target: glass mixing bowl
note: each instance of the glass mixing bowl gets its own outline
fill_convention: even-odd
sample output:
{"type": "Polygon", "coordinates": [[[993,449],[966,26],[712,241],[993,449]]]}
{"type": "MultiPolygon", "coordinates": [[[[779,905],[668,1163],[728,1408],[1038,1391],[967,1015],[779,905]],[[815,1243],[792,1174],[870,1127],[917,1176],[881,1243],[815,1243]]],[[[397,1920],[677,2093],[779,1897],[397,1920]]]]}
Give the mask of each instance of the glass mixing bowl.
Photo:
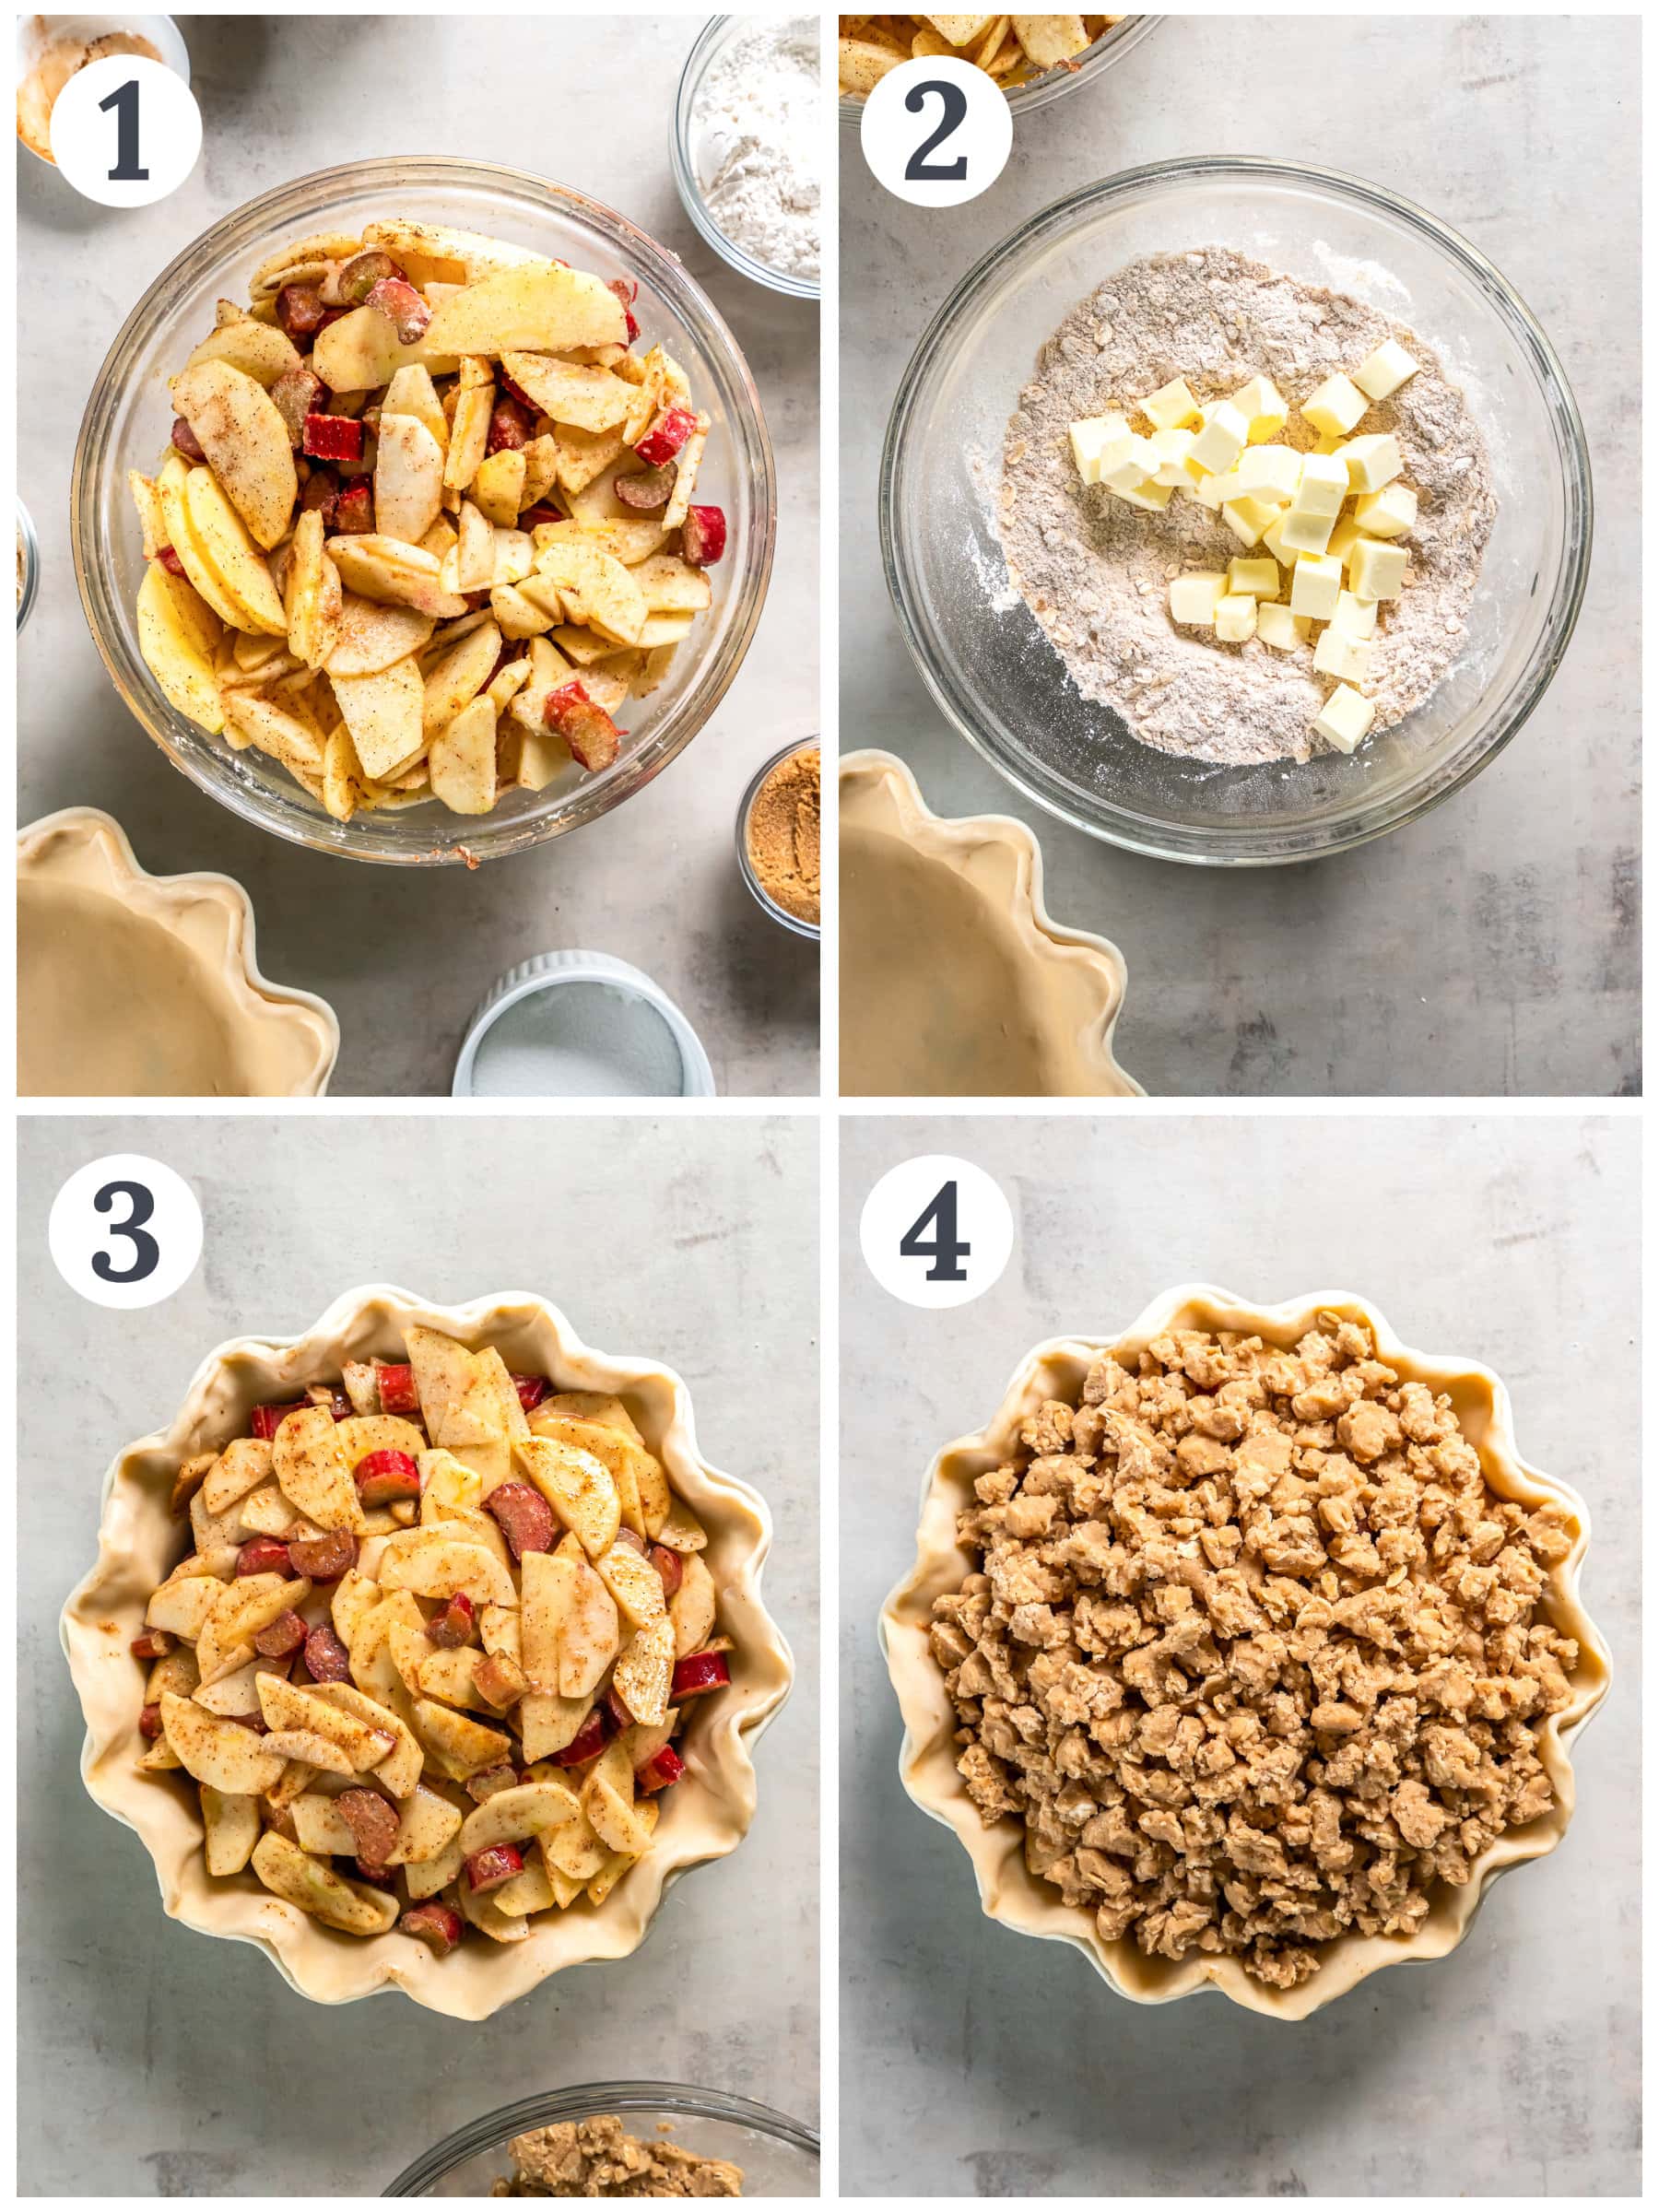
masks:
{"type": "Polygon", "coordinates": [[[207,230],[151,284],[115,339],[88,399],[75,459],[70,515],[77,579],[92,635],[123,700],[176,766],[242,818],[312,849],[401,865],[478,861],[543,843],[604,814],[648,782],[698,735],[735,677],[758,623],[772,561],[776,503],[772,458],[756,387],[730,331],[678,260],[623,217],[576,191],[515,171],[465,160],[385,159],[314,173],[247,203],[207,230]],[[640,285],[636,312],[647,342],[660,341],[687,371],[696,404],[713,419],[698,492],[727,513],[727,555],[712,571],[713,605],[694,625],[660,690],[629,705],[628,732],[616,762],[594,777],[571,768],[541,793],[510,792],[488,817],[460,818],[436,803],[334,819],[274,761],[254,749],[236,753],[171,707],[138,652],[135,601],[144,566],[140,529],[125,480],[129,468],[154,469],[168,442],[172,415],[166,383],[213,325],[216,299],[245,300],[252,272],[284,241],[328,230],[353,231],[373,218],[396,215],[481,231],[640,285]]]}
{"type": "MultiPolygon", "coordinates": [[[[1017,125],[1020,118],[1097,78],[1153,31],[1164,18],[1154,15],[1124,15],[1090,45],[1072,67],[1059,66],[1008,90],[1007,97],[1017,125]]],[[[839,116],[843,126],[858,127],[865,100],[842,95],[839,97],[839,116]]]]}
{"type": "Polygon", "coordinates": [[[789,275],[755,258],[722,229],[707,205],[700,175],[700,134],[699,106],[709,73],[731,45],[755,29],[755,18],[745,16],[715,16],[705,23],[689,53],[679,81],[669,132],[671,167],[679,198],[699,234],[729,266],[753,282],[789,297],[815,300],[820,298],[820,281],[789,275]]]}
{"type": "Polygon", "coordinates": [[[744,2196],[816,2196],[818,2193],[819,2146],[816,2133],[757,2102],[674,2084],[624,2083],[579,2087],[532,2097],[486,2115],[452,2135],[414,2162],[382,2194],[387,2196],[489,2196],[493,2182],[510,2172],[507,2144],[523,2133],[561,2122],[615,2113],[623,2117],[629,2133],[645,2141],[654,2135],[661,2121],[674,2124],[666,2140],[700,2154],[735,2162],[744,2170],[744,2196]]]}
{"type": "Polygon", "coordinates": [[[1508,743],[1538,702],[1566,652],[1585,588],[1592,538],[1592,487],[1584,433],[1559,362],[1523,300],[1477,249],[1418,207],[1356,178],[1265,159],[1203,158],[1146,167],[1089,185],[1043,211],[984,256],[959,283],[923,337],[899,387],[882,457],[878,518],[885,571],[901,630],[933,697],[959,731],[1026,795],[1079,830],[1153,856],[1209,865],[1269,865],[1344,851],[1410,821],[1467,782],[1508,743]],[[1008,577],[993,516],[1005,425],[1041,345],[1079,299],[1134,258],[1213,244],[1235,247],[1291,276],[1353,294],[1415,328],[1465,392],[1488,441],[1499,510],[1468,618],[1466,649],[1421,708],[1355,752],[1241,769],[1189,761],[1139,744],[1112,709],[1083,700],[1008,577]]]}

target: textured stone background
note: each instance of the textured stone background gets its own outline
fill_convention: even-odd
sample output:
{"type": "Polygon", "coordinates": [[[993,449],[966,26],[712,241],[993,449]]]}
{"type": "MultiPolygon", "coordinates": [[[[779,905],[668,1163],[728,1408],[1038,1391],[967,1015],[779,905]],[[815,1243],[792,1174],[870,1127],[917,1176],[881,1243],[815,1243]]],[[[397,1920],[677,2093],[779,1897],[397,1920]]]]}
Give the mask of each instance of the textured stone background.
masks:
{"type": "Polygon", "coordinates": [[[860,1385],[843,1394],[841,1457],[841,1866],[843,2188],[853,2194],[1629,2196],[1641,2188],[1639,1134],[1633,1118],[1425,1120],[1272,1118],[1244,1130],[1230,1119],[856,1120],[844,1124],[841,1366],[860,1385]],[[1278,2025],[1207,1994],[1153,2008],[1115,1997],[1079,1953],[1018,1936],[983,1918],[960,1844],[911,1804],[896,1778],[900,1724],[874,1635],[880,1602],[912,1560],[919,1486],[938,1446],[982,1423],[1028,1347],[1051,1335],[1111,1332],[1166,1288],[1201,1279],[1268,1302],[1338,1287],[1370,1297],[1407,1345],[1485,1360],[1509,1383],[1524,1453],[1581,1490],[1594,1521],[1584,1599],[1615,1655],[1612,1692],[1578,1743],[1575,1820],[1558,1852],[1497,1884],[1458,1952],[1434,1964],[1383,1972],[1301,2026],[1278,2025]],[[932,1151],[963,1154],[997,1177],[1016,1213],[1016,1251],[999,1285],[964,1310],[930,1314],[878,1290],[858,1253],[858,1216],[869,1186],[894,1163],[932,1151]]]}

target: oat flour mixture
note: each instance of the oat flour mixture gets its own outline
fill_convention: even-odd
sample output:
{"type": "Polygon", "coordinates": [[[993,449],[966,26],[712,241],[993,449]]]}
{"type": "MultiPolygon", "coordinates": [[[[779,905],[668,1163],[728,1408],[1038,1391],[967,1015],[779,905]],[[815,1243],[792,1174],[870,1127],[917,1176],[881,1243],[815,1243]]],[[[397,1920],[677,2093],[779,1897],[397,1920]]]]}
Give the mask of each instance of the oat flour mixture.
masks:
{"type": "Polygon", "coordinates": [[[1085,697],[1116,708],[1141,742],[1168,752],[1236,767],[1309,757],[1322,743],[1311,727],[1330,685],[1314,676],[1311,645],[1279,653],[1254,641],[1238,646],[1178,631],[1166,612],[1169,579],[1194,567],[1224,569],[1241,548],[1221,517],[1192,499],[1175,499],[1161,514],[1133,508],[1079,482],[1067,441],[1069,423],[1134,403],[1175,377],[1184,378],[1201,404],[1228,394],[1257,373],[1270,377],[1291,404],[1283,441],[1311,450],[1317,439],[1297,406],[1327,374],[1349,370],[1388,336],[1406,346],[1421,368],[1396,394],[1370,409],[1365,428],[1394,432],[1420,502],[1405,591],[1384,608],[1367,691],[1378,703],[1374,729],[1392,727],[1424,702],[1463,648],[1466,614],[1497,509],[1485,440],[1463,396],[1420,335],[1354,298],[1285,276],[1228,248],[1143,259],[1118,271],[1073,311],[1046,342],[1006,434],[999,526],[1010,574],[1085,697]]]}

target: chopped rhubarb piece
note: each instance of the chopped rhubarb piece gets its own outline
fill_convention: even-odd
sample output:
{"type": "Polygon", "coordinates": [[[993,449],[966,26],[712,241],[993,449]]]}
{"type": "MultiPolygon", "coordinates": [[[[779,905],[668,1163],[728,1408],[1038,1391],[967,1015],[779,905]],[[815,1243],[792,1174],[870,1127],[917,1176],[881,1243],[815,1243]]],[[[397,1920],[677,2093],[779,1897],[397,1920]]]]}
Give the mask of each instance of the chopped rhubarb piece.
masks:
{"type": "Polygon", "coordinates": [[[472,1599],[464,1593],[458,1593],[448,1600],[442,1609],[427,1623],[426,1632],[429,1641],[441,1648],[451,1649],[460,1648],[470,1641],[475,1620],[475,1608],[472,1599]]]}
{"type": "Polygon", "coordinates": [[[306,1642],[308,1634],[307,1625],[299,1613],[290,1608],[255,1633],[253,1639],[255,1651],[262,1656],[274,1659],[288,1658],[306,1642]]]}
{"type": "Polygon", "coordinates": [[[280,1404],[265,1404],[253,1408],[251,1426],[253,1437],[261,1441],[273,1441],[282,1422],[289,1414],[308,1410],[308,1401],[298,1401],[280,1404]]]}
{"type": "Polygon", "coordinates": [[[523,512],[518,519],[520,528],[532,529],[540,525],[563,524],[568,519],[557,509],[544,503],[539,503],[523,512]]]}
{"type": "Polygon", "coordinates": [[[160,1630],[149,1630],[132,1641],[130,1648],[134,1657],[152,1661],[167,1656],[174,1648],[175,1639],[170,1632],[160,1630]]]}
{"type": "Polygon", "coordinates": [[[171,435],[171,444],[190,461],[196,464],[206,464],[206,456],[188,421],[182,417],[177,417],[173,423],[171,435]]]}
{"type": "Polygon", "coordinates": [[[340,494],[340,481],[335,471],[322,465],[312,469],[300,495],[301,509],[309,511],[315,510],[323,513],[325,530],[333,530],[340,494]]]}
{"type": "Polygon", "coordinates": [[[141,1710],[139,1720],[140,1734],[148,1740],[154,1741],[162,1735],[161,1712],[159,1702],[146,1704],[141,1710]]]}
{"type": "Polygon", "coordinates": [[[335,274],[332,288],[336,303],[349,307],[360,305],[368,301],[376,285],[386,279],[405,279],[405,272],[388,253],[379,250],[367,250],[346,262],[335,274]]]}
{"type": "Polygon", "coordinates": [[[487,442],[487,455],[505,450],[519,450],[527,442],[534,430],[534,412],[510,397],[499,399],[492,414],[487,442]]]}
{"type": "Polygon", "coordinates": [[[505,394],[528,413],[533,419],[537,411],[535,404],[522,387],[498,365],[497,371],[498,380],[505,394]]]}
{"type": "Polygon", "coordinates": [[[319,287],[306,284],[291,284],[281,288],[276,296],[275,313],[279,326],[295,345],[303,349],[328,320],[328,311],[319,287]]]}
{"type": "Polygon", "coordinates": [[[374,526],[373,502],[371,487],[366,481],[343,488],[339,497],[334,523],[335,532],[339,535],[352,535],[372,533],[374,526]]]}
{"type": "Polygon", "coordinates": [[[312,1385],[309,1394],[312,1406],[326,1406],[336,1421],[351,1418],[352,1410],[350,1401],[343,1387],[312,1385]]]}
{"type": "Polygon", "coordinates": [[[300,365],[282,372],[269,387],[269,395],[288,429],[290,444],[297,450],[300,447],[306,420],[311,413],[320,408],[326,396],[327,388],[315,373],[300,365]]]}
{"type": "Polygon", "coordinates": [[[670,464],[634,474],[619,476],[612,483],[615,495],[625,506],[645,512],[654,512],[665,507],[672,493],[676,479],[676,471],[670,464]]]}
{"type": "Polygon", "coordinates": [[[679,1555],[668,1547],[659,1545],[652,1545],[649,1556],[661,1579],[665,1597],[672,1597],[679,1588],[683,1578],[683,1565],[679,1555]]]}
{"type": "Polygon", "coordinates": [[[419,1499],[420,1478],[418,1464],[408,1453],[392,1448],[371,1452],[356,1465],[353,1472],[359,1497],[365,1506],[382,1506],[402,1499],[419,1499]]]}
{"type": "Polygon", "coordinates": [[[506,1712],[526,1694],[528,1685],[522,1670],[508,1655],[495,1653],[479,1661],[474,1669],[473,1687],[497,1712],[506,1712]]]}
{"type": "Polygon", "coordinates": [[[169,572],[179,577],[185,577],[186,571],[180,557],[171,544],[159,548],[155,557],[169,572]]]}
{"type": "Polygon", "coordinates": [[[684,1762],[671,1746],[664,1745],[635,1771],[636,1789],[644,1794],[650,1794],[668,1786],[679,1779],[685,1770],[684,1762]]]}
{"type": "Polygon", "coordinates": [[[638,288],[636,281],[624,277],[610,280],[609,287],[624,309],[628,344],[631,346],[639,336],[640,326],[631,311],[633,302],[637,299],[638,288]]]}
{"type": "Polygon", "coordinates": [[[302,450],[308,456],[334,462],[356,462],[362,458],[364,432],[361,421],[349,417],[312,412],[305,417],[302,434],[302,450]]]}
{"type": "Polygon", "coordinates": [[[484,1501],[485,1508],[500,1524],[516,1563],[528,1552],[546,1552],[553,1549],[556,1525],[552,1509],[539,1490],[524,1483],[511,1481],[499,1485],[484,1501]]]}
{"type": "Polygon", "coordinates": [[[580,680],[573,680],[547,693],[544,708],[545,724],[563,739],[573,758],[583,768],[593,772],[609,766],[617,758],[622,735],[609,714],[594,703],[580,680]]]}
{"type": "Polygon", "coordinates": [[[256,1574],[275,1573],[292,1580],[294,1572],[287,1546],[274,1537],[259,1535],[242,1545],[236,1555],[235,1571],[237,1578],[256,1574]]]}
{"type": "Polygon", "coordinates": [[[712,1691],[730,1685],[730,1675],[725,1655],[722,1653],[705,1651],[692,1653],[677,1662],[673,1672],[671,1696],[677,1700],[712,1691]]]}
{"type": "Polygon", "coordinates": [[[555,1765],[568,1768],[582,1764],[594,1758],[602,1751],[612,1731],[606,1725],[608,1715],[597,1705],[589,1714],[570,1744],[563,1749],[552,1755],[555,1765]]]}
{"type": "Polygon", "coordinates": [[[467,1884],[474,1894],[480,1894],[500,1886],[524,1870],[523,1854],[513,1843],[502,1843],[487,1847],[472,1854],[465,1861],[467,1884]]]}
{"type": "Polygon", "coordinates": [[[359,1855],[355,1862],[356,1872],[359,1878],[371,1887],[389,1889],[394,1886],[395,1877],[394,1870],[389,1865],[365,1859],[359,1855]]]}
{"type": "Polygon", "coordinates": [[[618,1541],[626,1544],[642,1556],[646,1556],[651,1548],[648,1539],[630,1526],[623,1524],[618,1530],[618,1541]]]}
{"type": "Polygon", "coordinates": [[[369,1786],[355,1786],[341,1793],[333,1800],[335,1809],[350,1828],[359,1858],[382,1865],[395,1841],[400,1823],[398,1812],[387,1799],[369,1786]]]}
{"type": "Polygon", "coordinates": [[[305,1664],[315,1682],[344,1682],[351,1679],[348,1652],[335,1631],[328,1623],[321,1623],[312,1629],[306,1640],[304,1650],[305,1664]]]}
{"type": "Polygon", "coordinates": [[[684,559],[693,565],[703,567],[715,563],[723,557],[726,544],[726,521],[723,509],[711,505],[690,505],[682,527],[681,547],[684,559]]]}
{"type": "Polygon", "coordinates": [[[235,1720],[236,1724],[243,1726],[256,1735],[262,1735],[269,1733],[269,1726],[261,1714],[256,1712],[250,1714],[241,1714],[227,1716],[235,1720]]]}
{"type": "Polygon", "coordinates": [[[381,1408],[384,1413],[401,1416],[418,1415],[419,1401],[414,1380],[412,1365],[405,1364],[376,1364],[375,1374],[381,1408]]]}
{"type": "Polygon", "coordinates": [[[347,1532],[338,1532],[290,1542],[288,1547],[289,1560],[296,1572],[316,1584],[338,1581],[356,1562],[358,1552],[357,1539],[347,1532]]]}
{"type": "Polygon", "coordinates": [[[672,460],[697,428],[697,416],[684,407],[671,406],[661,411],[634,448],[636,456],[650,466],[656,466],[672,460]]]}
{"type": "Polygon", "coordinates": [[[527,1413],[535,1409],[547,1394],[550,1384],[546,1377],[514,1373],[512,1377],[523,1409],[527,1413]]]}
{"type": "Polygon", "coordinates": [[[502,1791],[516,1786],[519,1780],[517,1771],[510,1764],[504,1762],[469,1776],[465,1785],[469,1794],[481,1803],[502,1791]]]}
{"type": "Polygon", "coordinates": [[[446,1957],[462,1941],[465,1932],[465,1924],[460,1913],[453,1908],[437,1901],[428,1901],[406,1910],[396,1924],[405,1932],[428,1943],[440,1958],[446,1957]]]}
{"type": "Polygon", "coordinates": [[[401,343],[411,346],[423,335],[431,320],[431,310],[418,291],[403,276],[382,277],[373,285],[362,303],[392,320],[401,343]]]}

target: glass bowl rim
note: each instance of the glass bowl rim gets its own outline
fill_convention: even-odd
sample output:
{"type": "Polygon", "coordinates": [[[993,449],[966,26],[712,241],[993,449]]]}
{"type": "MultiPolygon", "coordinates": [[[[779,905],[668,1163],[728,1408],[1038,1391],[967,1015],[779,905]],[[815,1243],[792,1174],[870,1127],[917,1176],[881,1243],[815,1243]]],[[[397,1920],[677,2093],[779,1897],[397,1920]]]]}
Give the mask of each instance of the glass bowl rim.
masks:
{"type": "Polygon", "coordinates": [[[20,636],[35,606],[40,585],[41,554],[38,535],[31,513],[19,495],[15,495],[17,528],[23,544],[24,557],[24,573],[22,592],[17,606],[16,633],[20,636]]]}
{"type": "Polygon", "coordinates": [[[763,613],[775,553],[778,501],[771,439],[752,371],[724,319],[677,256],[622,213],[576,188],[527,171],[464,157],[373,157],[307,172],[240,203],[190,240],[147,285],[121,324],[91,384],[77,433],[70,484],[70,536],[82,611],[110,681],[139,726],[196,788],[253,828],[305,851],[376,865],[413,867],[478,864],[546,845],[615,809],[645,787],[690,745],[716,712],[746,659],[763,613]],[[309,794],[255,795],[232,780],[220,780],[172,736],[156,686],[121,625],[119,603],[92,557],[100,479],[112,452],[110,429],[131,351],[146,338],[159,316],[158,294],[208,276],[216,263],[280,220],[286,207],[298,221],[325,214],[327,195],[361,194],[381,184],[441,192],[447,184],[499,191],[519,201],[550,204],[599,236],[608,234],[650,269],[653,281],[720,364],[742,406],[728,420],[735,467],[750,473],[754,546],[725,634],[712,647],[674,723],[637,754],[613,783],[576,785],[562,815],[540,819],[478,818],[477,835],[452,845],[400,852],[347,825],[317,817],[299,803],[309,794]]]}
{"type": "Polygon", "coordinates": [[[708,210],[690,155],[688,139],[693,98],[706,66],[729,25],[767,19],[718,14],[706,19],[688,53],[677,88],[669,120],[670,164],[678,196],[699,236],[737,274],[782,296],[817,302],[821,299],[821,280],[802,279],[771,268],[747,253],[720,229],[708,210]]]}
{"type": "Polygon", "coordinates": [[[1541,702],[1571,643],[1587,588],[1594,538],[1594,490],[1588,446],[1581,413],[1557,351],[1518,291],[1477,247],[1429,211],[1388,188],[1342,171],[1268,157],[1193,156],[1145,164],[1084,184],[1027,218],[970,266],[924,328],[899,380],[879,461],[877,518],[882,568],[898,626],[929,695],[954,729],[1026,798],[1084,834],[1148,857],[1198,866],[1267,867],[1324,858],[1361,846],[1420,818],[1462,789],[1503,751],[1541,702]],[[1142,828],[1142,818],[1100,821],[1026,779],[956,706],[934,671],[898,549],[897,495],[900,460],[919,392],[953,327],[992,279],[1086,216],[1171,182],[1206,179],[1278,182],[1310,188],[1405,224],[1462,271],[1497,312],[1531,363],[1561,437],[1561,483],[1567,515],[1552,597],[1540,637],[1481,744],[1434,788],[1401,792],[1324,833],[1321,841],[1293,852],[1179,847],[1142,828]]]}
{"type": "Polygon", "coordinates": [[[797,753],[815,747],[820,750],[820,786],[821,782],[821,734],[817,733],[790,741],[759,765],[748,782],[738,805],[735,820],[735,844],[740,872],[747,887],[765,914],[793,933],[818,942],[821,936],[821,924],[811,924],[779,905],[764,889],[749,856],[747,835],[749,814],[761,785],[775,768],[797,753]]]}
{"type": "MultiPolygon", "coordinates": [[[[1059,98],[1090,81],[1157,30],[1167,18],[1160,13],[1124,14],[1088,47],[1074,69],[1056,64],[1037,76],[1005,91],[1015,119],[1059,98]]],[[[856,128],[866,101],[838,92],[838,112],[841,125],[856,128]]]]}
{"type": "Polygon", "coordinates": [[[513,2136],[531,2127],[611,2111],[620,2113],[654,2111],[746,2126],[816,2159],[821,2156],[818,2132],[759,2102],[723,2092],[667,2082],[627,2081],[585,2085],[535,2094],[487,2113],[455,2130],[408,2164],[382,2194],[385,2196],[424,2195],[429,2186],[465,2158],[505,2147],[513,2136]]]}

